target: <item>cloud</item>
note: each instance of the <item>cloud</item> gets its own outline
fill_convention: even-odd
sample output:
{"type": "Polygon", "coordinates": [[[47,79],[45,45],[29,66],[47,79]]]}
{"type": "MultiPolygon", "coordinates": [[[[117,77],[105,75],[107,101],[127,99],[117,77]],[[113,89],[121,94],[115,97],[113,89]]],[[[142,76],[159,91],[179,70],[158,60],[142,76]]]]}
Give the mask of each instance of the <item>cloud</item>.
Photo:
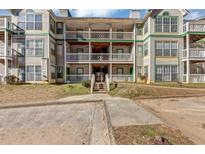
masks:
{"type": "Polygon", "coordinates": [[[199,18],[203,16],[205,16],[205,10],[197,9],[199,10],[190,10],[190,14],[185,18],[188,19],[190,20],[199,18]]]}
{"type": "Polygon", "coordinates": [[[113,17],[111,16],[119,11],[115,9],[114,9],[72,9],[71,12],[72,16],[77,17],[113,17]]]}

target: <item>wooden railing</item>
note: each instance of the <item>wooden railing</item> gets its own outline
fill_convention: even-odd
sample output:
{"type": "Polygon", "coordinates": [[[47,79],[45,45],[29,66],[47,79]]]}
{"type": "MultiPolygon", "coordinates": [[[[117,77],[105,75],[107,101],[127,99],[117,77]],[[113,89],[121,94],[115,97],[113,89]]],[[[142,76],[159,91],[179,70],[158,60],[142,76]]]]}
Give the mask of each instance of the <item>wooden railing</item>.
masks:
{"type": "Polygon", "coordinates": [[[86,31],[66,31],[66,39],[81,40],[87,40],[91,39],[104,40],[132,40],[134,39],[133,32],[113,32],[97,31],[90,31],[92,32],[86,31]]]}
{"type": "Polygon", "coordinates": [[[4,82],[4,75],[0,74],[0,84],[3,84],[4,82]]]}
{"type": "Polygon", "coordinates": [[[205,24],[190,23],[188,22],[184,25],[183,26],[183,32],[189,32],[187,31],[192,32],[205,32],[205,24]]]}
{"type": "Polygon", "coordinates": [[[8,47],[7,54],[5,56],[5,49],[4,51],[5,47],[4,46],[0,46],[0,57],[9,56],[7,57],[12,57],[13,56],[11,47],[8,47]]]}
{"type": "MultiPolygon", "coordinates": [[[[192,83],[204,83],[205,81],[205,74],[190,74],[189,77],[189,82],[192,83]]],[[[187,76],[188,75],[184,74],[182,75],[183,79],[183,82],[186,82],[187,76]]]]}
{"type": "Polygon", "coordinates": [[[66,76],[66,81],[69,82],[80,82],[85,80],[89,80],[89,74],[81,74],[83,75],[79,74],[70,74],[66,76]]]}
{"type": "Polygon", "coordinates": [[[90,53],[92,54],[86,53],[67,53],[66,58],[67,62],[80,62],[89,61],[98,62],[105,61],[122,62],[131,62],[133,61],[133,57],[131,53],[125,53],[121,54],[115,53],[109,54],[111,53],[90,53]]]}
{"type": "Polygon", "coordinates": [[[187,53],[187,49],[184,49],[183,52],[183,58],[189,58],[187,57],[192,58],[205,58],[205,48],[190,48],[188,52],[187,53]]]}
{"type": "Polygon", "coordinates": [[[132,82],[133,80],[133,75],[125,75],[121,74],[123,75],[113,74],[112,77],[112,81],[125,82],[132,82]]]}

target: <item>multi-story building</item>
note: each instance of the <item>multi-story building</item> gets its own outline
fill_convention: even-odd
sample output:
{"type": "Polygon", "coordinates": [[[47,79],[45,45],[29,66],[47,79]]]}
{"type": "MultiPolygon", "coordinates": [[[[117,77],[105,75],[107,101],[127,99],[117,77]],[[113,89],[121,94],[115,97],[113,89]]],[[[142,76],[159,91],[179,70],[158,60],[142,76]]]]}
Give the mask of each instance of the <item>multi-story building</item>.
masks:
{"type": "Polygon", "coordinates": [[[78,82],[85,80],[91,80],[93,73],[97,82],[104,82],[106,73],[110,81],[131,82],[139,82],[142,76],[147,78],[148,83],[152,82],[177,81],[189,83],[190,82],[205,82],[205,18],[187,21],[183,18],[190,12],[180,9],[157,9],[149,10],[144,18],[140,18],[140,10],[132,10],[128,18],[91,18],[72,17],[68,10],[61,10],[58,16],[54,14],[52,10],[20,10],[11,10],[11,16],[0,17],[0,78],[2,82],[6,75],[15,75],[23,82],[39,83],[46,82],[54,83],[59,82],[63,83],[78,82]]]}

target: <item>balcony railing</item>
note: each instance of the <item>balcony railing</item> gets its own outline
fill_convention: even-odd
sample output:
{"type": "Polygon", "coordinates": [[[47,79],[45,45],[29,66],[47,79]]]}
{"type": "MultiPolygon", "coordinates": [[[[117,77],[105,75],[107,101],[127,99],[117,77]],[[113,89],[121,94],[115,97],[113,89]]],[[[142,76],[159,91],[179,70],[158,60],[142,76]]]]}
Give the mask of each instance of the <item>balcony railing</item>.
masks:
{"type": "Polygon", "coordinates": [[[205,48],[190,48],[188,52],[187,53],[187,49],[184,49],[183,52],[183,58],[205,58],[205,48]]]}
{"type": "Polygon", "coordinates": [[[23,32],[25,31],[13,23],[11,23],[8,19],[4,18],[0,18],[0,29],[5,28],[6,28],[14,32],[23,32]]]}
{"type": "Polygon", "coordinates": [[[189,32],[187,31],[192,32],[205,32],[205,24],[200,24],[186,23],[187,24],[183,25],[183,32],[189,32]]]}
{"type": "Polygon", "coordinates": [[[71,74],[66,76],[66,81],[69,82],[79,82],[87,80],[89,80],[89,74],[81,74],[83,75],[79,74],[71,74]]]}
{"type": "Polygon", "coordinates": [[[92,54],[86,53],[67,53],[67,54],[66,58],[67,62],[82,62],[89,61],[98,62],[105,61],[110,62],[108,61],[117,62],[131,62],[133,61],[133,57],[131,53],[117,54],[119,53],[112,53],[112,55],[109,53],[90,53],[92,54]]]}
{"type": "Polygon", "coordinates": [[[112,32],[96,31],[91,31],[89,34],[89,31],[66,31],[66,39],[75,40],[87,40],[91,39],[104,40],[132,40],[134,39],[133,34],[133,32],[114,32],[110,33],[112,32]]]}
{"type": "Polygon", "coordinates": [[[123,75],[116,74],[112,75],[112,81],[125,82],[132,82],[134,78],[133,75],[123,75]]]}
{"type": "Polygon", "coordinates": [[[9,47],[7,51],[7,52],[6,56],[5,53],[4,48],[5,50],[4,46],[0,46],[0,57],[6,57],[4,56],[12,57],[12,49],[9,47]]]}
{"type": "Polygon", "coordinates": [[[0,84],[3,84],[4,82],[4,75],[2,74],[0,74],[0,84]]]}
{"type": "MultiPolygon", "coordinates": [[[[189,82],[192,83],[204,83],[205,81],[205,74],[190,74],[189,77],[189,82]]],[[[186,82],[187,75],[185,74],[183,74],[183,82],[186,82]]]]}

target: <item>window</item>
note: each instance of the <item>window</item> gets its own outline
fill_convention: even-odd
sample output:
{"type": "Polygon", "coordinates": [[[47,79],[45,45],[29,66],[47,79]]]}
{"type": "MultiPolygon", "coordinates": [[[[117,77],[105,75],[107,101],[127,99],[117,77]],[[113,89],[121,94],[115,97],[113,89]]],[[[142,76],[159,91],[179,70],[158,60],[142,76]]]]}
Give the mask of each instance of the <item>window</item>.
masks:
{"type": "Polygon", "coordinates": [[[35,17],[35,30],[42,30],[42,15],[40,14],[36,14],[35,17]]]}
{"type": "Polygon", "coordinates": [[[155,20],[155,32],[177,32],[178,30],[178,18],[176,17],[162,16],[164,17],[156,17],[155,20]]]}
{"type": "Polygon", "coordinates": [[[138,56],[141,57],[143,56],[143,47],[144,46],[141,45],[137,46],[137,48],[138,56]]]}
{"type": "Polygon", "coordinates": [[[155,44],[155,52],[156,56],[177,56],[178,52],[178,42],[174,41],[156,41],[155,44]]]}
{"type": "Polygon", "coordinates": [[[146,21],[144,27],[144,33],[145,35],[148,31],[148,21],[146,21]]]}
{"type": "Polygon", "coordinates": [[[138,75],[136,76],[141,77],[142,75],[142,66],[138,66],[137,71],[137,72],[138,75]]]}
{"type": "Polygon", "coordinates": [[[167,12],[167,11],[163,13],[163,16],[169,16],[170,15],[169,12],[167,12]]]}
{"type": "Polygon", "coordinates": [[[55,35],[55,22],[53,18],[51,16],[50,18],[50,27],[51,33],[52,31],[55,35]]]}
{"type": "Polygon", "coordinates": [[[157,65],[156,68],[156,81],[177,81],[178,79],[177,75],[178,73],[178,66],[176,65],[157,65]]]}
{"type": "Polygon", "coordinates": [[[119,75],[123,75],[124,73],[124,69],[122,68],[117,68],[117,74],[119,75]]]}
{"type": "Polygon", "coordinates": [[[44,52],[43,41],[44,40],[26,40],[26,56],[31,56],[42,57],[44,52]]]}
{"type": "Polygon", "coordinates": [[[18,27],[22,28],[20,29],[33,30],[42,30],[42,14],[38,13],[36,13],[32,10],[27,10],[26,14],[22,16],[18,16],[17,21],[18,19],[17,23],[18,27]]]}
{"type": "Polygon", "coordinates": [[[57,34],[63,34],[63,23],[62,22],[58,22],[57,25],[57,31],[56,29],[57,34]]]}
{"type": "Polygon", "coordinates": [[[144,56],[147,56],[148,54],[148,43],[145,43],[144,46],[144,56]]]}
{"type": "Polygon", "coordinates": [[[84,68],[79,67],[78,69],[77,67],[76,74],[80,75],[84,74],[84,68]]]}
{"type": "Polygon", "coordinates": [[[57,69],[57,78],[63,78],[63,66],[57,66],[56,71],[57,69]]]}
{"type": "Polygon", "coordinates": [[[41,66],[40,65],[27,65],[26,68],[26,81],[42,81],[42,80],[41,71],[42,73],[41,66]]]}

